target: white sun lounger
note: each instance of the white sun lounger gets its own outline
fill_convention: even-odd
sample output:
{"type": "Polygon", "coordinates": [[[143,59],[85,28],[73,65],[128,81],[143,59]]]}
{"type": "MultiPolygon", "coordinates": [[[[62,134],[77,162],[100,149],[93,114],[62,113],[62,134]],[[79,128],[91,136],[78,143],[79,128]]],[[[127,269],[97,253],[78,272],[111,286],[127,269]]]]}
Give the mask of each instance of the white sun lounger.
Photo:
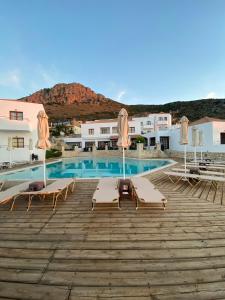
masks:
{"type": "Polygon", "coordinates": [[[27,181],[14,186],[10,188],[0,192],[0,204],[4,204],[10,201],[11,199],[12,201],[14,197],[20,193],[27,190],[29,187],[30,181],[27,181]]]}
{"type": "Polygon", "coordinates": [[[193,179],[194,179],[197,181],[194,185],[196,186],[197,185],[201,182],[203,181],[207,181],[211,182],[215,189],[217,189],[218,182],[220,182],[225,183],[225,177],[220,176],[216,176],[192,174],[183,172],[175,172],[169,171],[163,173],[166,174],[173,183],[177,184],[180,180],[184,180],[188,182],[192,187],[193,185],[194,184],[190,181],[193,179]],[[177,180],[178,181],[175,181],[171,178],[176,176],[177,180]]]}
{"type": "Polygon", "coordinates": [[[44,200],[46,196],[51,195],[52,195],[52,202],[53,210],[55,210],[59,197],[63,197],[63,199],[66,200],[69,189],[74,190],[75,182],[75,180],[71,178],[62,178],[64,179],[59,179],[48,185],[46,187],[39,191],[33,191],[23,192],[19,194],[15,197],[14,198],[11,208],[11,210],[13,210],[15,203],[16,199],[20,196],[28,196],[28,205],[27,210],[28,212],[30,208],[34,197],[37,196],[44,200]],[[63,195],[65,192],[64,197],[63,195]]]}
{"type": "Polygon", "coordinates": [[[0,181],[0,192],[2,190],[5,183],[5,181],[0,181]]]}
{"type": "Polygon", "coordinates": [[[156,208],[160,208],[158,207],[165,209],[166,203],[167,201],[164,195],[146,178],[142,177],[134,177],[130,179],[133,187],[134,195],[136,198],[136,208],[137,210],[140,206],[138,205],[139,203],[144,204],[148,204],[149,206],[144,205],[146,206],[143,207],[156,208]]]}
{"type": "Polygon", "coordinates": [[[119,200],[120,197],[118,187],[118,179],[116,178],[102,178],[104,179],[100,179],[96,189],[93,195],[92,202],[92,210],[94,210],[95,206],[99,204],[116,204],[118,209],[120,209],[120,205],[119,200]]]}
{"type": "MultiPolygon", "coordinates": [[[[221,170],[221,171],[225,172],[225,166],[221,165],[199,165],[187,163],[186,166],[189,167],[193,167],[204,168],[208,170],[221,170]]],[[[182,165],[183,167],[185,166],[183,165],[182,165]]]]}
{"type": "MultiPolygon", "coordinates": [[[[225,173],[221,172],[200,170],[199,167],[195,167],[191,168],[194,169],[198,171],[199,171],[200,174],[205,175],[212,175],[225,177],[225,173]]],[[[171,170],[174,172],[180,172],[184,173],[185,171],[185,169],[183,168],[172,168],[171,170]]],[[[189,174],[190,173],[190,169],[187,168],[186,170],[189,174]]]]}

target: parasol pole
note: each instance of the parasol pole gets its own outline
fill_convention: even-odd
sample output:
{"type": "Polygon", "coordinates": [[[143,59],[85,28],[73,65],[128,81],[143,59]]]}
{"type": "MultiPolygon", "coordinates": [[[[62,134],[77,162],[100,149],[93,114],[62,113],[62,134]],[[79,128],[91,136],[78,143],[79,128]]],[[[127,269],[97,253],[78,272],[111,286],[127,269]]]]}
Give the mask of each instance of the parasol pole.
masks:
{"type": "Polygon", "coordinates": [[[186,143],[184,146],[184,161],[185,171],[185,175],[186,173],[186,143]]]}
{"type": "Polygon", "coordinates": [[[44,180],[44,185],[46,188],[46,162],[45,158],[46,154],[46,150],[44,150],[43,166],[43,170],[44,180]]]}
{"type": "Polygon", "coordinates": [[[123,179],[125,179],[125,150],[123,146],[123,179]]]}

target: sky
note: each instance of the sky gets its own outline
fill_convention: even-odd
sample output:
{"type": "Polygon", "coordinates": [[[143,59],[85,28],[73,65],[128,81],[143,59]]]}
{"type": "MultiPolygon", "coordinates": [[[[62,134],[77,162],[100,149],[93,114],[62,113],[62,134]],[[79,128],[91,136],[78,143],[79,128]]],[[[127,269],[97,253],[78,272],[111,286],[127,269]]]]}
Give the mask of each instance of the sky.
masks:
{"type": "Polygon", "coordinates": [[[12,98],[16,99],[30,94],[42,88],[52,87],[56,83],[78,82],[108,97],[126,104],[154,104],[205,98],[225,98],[225,0],[0,0],[0,98],[12,98]]]}

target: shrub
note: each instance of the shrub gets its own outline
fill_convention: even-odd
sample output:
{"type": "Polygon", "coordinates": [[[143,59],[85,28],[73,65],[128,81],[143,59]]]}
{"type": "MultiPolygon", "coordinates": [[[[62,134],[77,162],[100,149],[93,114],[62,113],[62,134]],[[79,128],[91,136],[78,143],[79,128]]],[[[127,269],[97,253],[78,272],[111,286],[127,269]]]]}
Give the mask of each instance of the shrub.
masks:
{"type": "Polygon", "coordinates": [[[60,157],[62,156],[62,152],[56,149],[49,149],[51,150],[47,150],[46,153],[46,159],[60,157]]]}
{"type": "Polygon", "coordinates": [[[135,141],[137,142],[135,143],[145,143],[145,138],[142,136],[138,136],[135,141]]]}

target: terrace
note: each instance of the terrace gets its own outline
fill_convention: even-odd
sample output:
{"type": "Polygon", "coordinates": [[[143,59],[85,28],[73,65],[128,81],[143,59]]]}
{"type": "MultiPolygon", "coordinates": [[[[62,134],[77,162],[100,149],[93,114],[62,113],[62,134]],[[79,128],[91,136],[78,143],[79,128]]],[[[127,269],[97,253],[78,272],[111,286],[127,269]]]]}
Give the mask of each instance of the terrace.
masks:
{"type": "Polygon", "coordinates": [[[122,211],[112,209],[91,211],[91,197],[97,184],[97,180],[77,182],[74,193],[68,197],[67,201],[59,205],[57,210],[53,213],[47,206],[41,207],[36,202],[37,208],[32,209],[29,213],[25,213],[25,203],[19,201],[15,211],[9,212],[7,206],[1,207],[0,214],[1,229],[0,234],[0,299],[52,299],[83,300],[104,299],[151,300],[214,299],[225,299],[225,233],[225,195],[225,187],[220,185],[216,193],[207,183],[203,183],[196,188],[192,188],[182,181],[174,190],[174,186],[161,171],[148,175],[151,180],[168,198],[168,202],[166,211],[145,209],[135,211],[135,204],[129,200],[122,200],[122,211]]]}

